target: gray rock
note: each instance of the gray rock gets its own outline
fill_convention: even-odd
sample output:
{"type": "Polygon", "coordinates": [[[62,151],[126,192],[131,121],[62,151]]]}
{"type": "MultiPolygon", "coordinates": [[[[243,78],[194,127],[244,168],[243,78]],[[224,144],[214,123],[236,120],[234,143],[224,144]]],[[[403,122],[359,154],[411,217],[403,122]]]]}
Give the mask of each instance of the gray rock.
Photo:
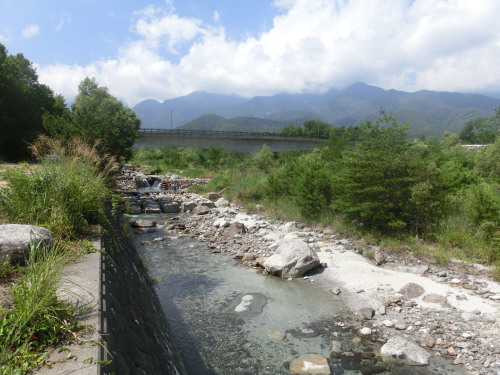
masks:
{"type": "Polygon", "coordinates": [[[416,271],[418,273],[416,274],[425,275],[429,270],[429,266],[427,265],[422,265],[418,267],[416,271]]]}
{"type": "Polygon", "coordinates": [[[169,201],[163,202],[163,201],[160,203],[162,211],[166,213],[174,213],[182,211],[180,205],[176,202],[171,202],[173,201],[167,202],[169,201]]]}
{"type": "Polygon", "coordinates": [[[161,208],[159,203],[152,199],[147,199],[143,201],[143,209],[144,213],[161,213],[161,208]]]}
{"type": "Polygon", "coordinates": [[[318,256],[308,244],[301,240],[295,239],[285,239],[280,241],[278,246],[276,249],[275,254],[266,259],[264,265],[269,274],[280,276],[283,278],[296,277],[300,277],[306,272],[318,266],[320,263],[318,256]]]}
{"type": "Polygon", "coordinates": [[[214,208],[216,207],[214,202],[210,201],[208,202],[201,202],[200,205],[203,206],[210,208],[214,208]]]}
{"type": "Polygon", "coordinates": [[[184,202],[181,204],[181,208],[184,212],[193,210],[197,205],[195,202],[191,201],[187,202],[184,202]]]}
{"type": "Polygon", "coordinates": [[[130,223],[132,227],[142,228],[149,227],[154,227],[158,224],[156,222],[152,220],[143,219],[139,219],[130,223]]]}
{"type": "Polygon", "coordinates": [[[24,260],[30,249],[30,246],[51,246],[53,243],[53,234],[48,229],[36,226],[19,224],[8,224],[4,225],[0,225],[0,260],[8,259],[11,262],[24,260]]]}
{"type": "Polygon", "coordinates": [[[423,287],[417,284],[413,283],[408,283],[399,290],[398,293],[402,294],[403,298],[408,299],[416,298],[422,295],[425,291],[423,287]]]}
{"type": "Polygon", "coordinates": [[[204,194],[204,197],[213,202],[216,202],[219,198],[219,193],[215,192],[211,192],[204,194]]]}
{"type": "Polygon", "coordinates": [[[427,351],[416,344],[399,336],[393,336],[381,348],[380,352],[383,359],[385,362],[402,361],[409,365],[428,365],[430,355],[427,351]]]}
{"type": "Polygon", "coordinates": [[[225,207],[229,205],[229,201],[227,199],[223,198],[219,198],[215,203],[215,206],[218,207],[225,207]]]}
{"type": "Polygon", "coordinates": [[[375,312],[373,308],[369,307],[364,307],[359,309],[361,315],[365,320],[369,320],[373,318],[375,314],[375,312]]]}
{"type": "Polygon", "coordinates": [[[441,295],[435,294],[427,294],[423,296],[422,300],[425,302],[437,303],[441,304],[445,304],[447,301],[446,297],[441,295]]]}
{"type": "Polygon", "coordinates": [[[374,255],[374,260],[377,266],[380,266],[386,262],[386,260],[384,254],[379,251],[376,251],[374,255]]]}
{"type": "Polygon", "coordinates": [[[199,205],[195,207],[190,211],[194,214],[199,215],[204,215],[210,212],[210,208],[206,206],[200,205],[199,205]]]}

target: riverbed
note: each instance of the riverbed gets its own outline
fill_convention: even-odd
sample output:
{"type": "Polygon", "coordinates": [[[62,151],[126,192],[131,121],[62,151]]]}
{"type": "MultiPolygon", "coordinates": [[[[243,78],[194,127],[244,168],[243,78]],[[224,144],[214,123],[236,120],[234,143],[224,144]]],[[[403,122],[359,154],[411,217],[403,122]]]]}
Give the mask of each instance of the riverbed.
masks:
{"type": "MultiPolygon", "coordinates": [[[[431,366],[419,368],[382,363],[378,353],[380,346],[375,337],[362,337],[350,322],[358,318],[350,314],[337,296],[304,279],[285,280],[263,274],[259,269],[244,268],[227,254],[212,254],[204,244],[187,235],[167,232],[161,224],[154,233],[146,233],[138,236],[140,252],[149,270],[150,276],[155,280],[157,293],[190,374],[204,375],[209,374],[290,374],[288,367],[291,359],[310,353],[315,353],[329,359],[333,374],[461,374],[458,368],[449,366],[442,359],[434,358],[431,366]],[[333,353],[338,353],[337,358],[330,358],[333,353]]],[[[175,215],[141,215],[141,217],[153,219],[161,223],[175,215]]]]}

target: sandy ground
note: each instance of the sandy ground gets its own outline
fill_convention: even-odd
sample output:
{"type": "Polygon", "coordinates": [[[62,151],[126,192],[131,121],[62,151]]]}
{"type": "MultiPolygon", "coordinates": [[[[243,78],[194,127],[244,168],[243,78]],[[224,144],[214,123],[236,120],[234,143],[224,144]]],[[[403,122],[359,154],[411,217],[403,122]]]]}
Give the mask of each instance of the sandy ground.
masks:
{"type": "MultiPolygon", "coordinates": [[[[416,274],[416,269],[409,267],[405,270],[390,269],[388,265],[378,267],[362,256],[352,251],[333,249],[329,252],[324,251],[318,253],[321,261],[327,263],[328,267],[320,274],[313,278],[324,287],[339,287],[348,306],[354,310],[368,306],[377,309],[383,302],[380,297],[382,290],[391,288],[396,292],[408,283],[414,283],[423,287],[425,291],[424,295],[432,293],[447,297],[448,304],[461,311],[469,313],[478,310],[492,314],[500,318],[499,303],[495,301],[481,297],[456,286],[434,280],[428,277],[416,274]],[[456,295],[467,295],[467,300],[456,299],[456,295]]],[[[420,306],[440,310],[446,310],[445,306],[435,303],[424,302],[422,299],[423,295],[413,300],[420,306]]],[[[492,281],[481,278],[481,280],[487,281],[491,292],[496,295],[500,295],[500,284],[492,281]]]]}

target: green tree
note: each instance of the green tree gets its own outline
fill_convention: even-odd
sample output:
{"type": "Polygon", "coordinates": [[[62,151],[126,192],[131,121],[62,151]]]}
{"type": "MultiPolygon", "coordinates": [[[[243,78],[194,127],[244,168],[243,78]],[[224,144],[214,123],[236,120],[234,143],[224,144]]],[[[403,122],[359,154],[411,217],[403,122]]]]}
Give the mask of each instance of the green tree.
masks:
{"type": "Polygon", "coordinates": [[[408,216],[411,193],[411,188],[415,181],[412,172],[412,164],[410,159],[405,156],[409,148],[408,135],[408,126],[398,124],[394,116],[388,115],[382,111],[381,116],[375,123],[368,121],[361,124],[361,138],[354,149],[343,159],[340,172],[335,176],[335,188],[336,196],[334,208],[351,218],[371,228],[376,228],[385,232],[406,228],[409,222],[408,216]]]}
{"type": "Polygon", "coordinates": [[[82,139],[91,144],[98,142],[98,148],[100,152],[116,156],[121,159],[129,159],[132,153],[132,146],[139,135],[140,121],[132,110],[126,107],[118,100],[108,93],[108,88],[100,87],[93,78],[85,78],[79,85],[79,92],[73,104],[70,112],[65,112],[58,116],[49,115],[44,117],[44,126],[51,135],[60,139],[67,140],[77,137],[82,139]]]}
{"type": "Polygon", "coordinates": [[[466,144],[490,144],[494,143],[500,130],[500,107],[495,110],[495,114],[488,118],[479,117],[468,121],[460,131],[459,136],[462,142],[466,144]]]}
{"type": "Polygon", "coordinates": [[[30,61],[21,54],[10,56],[4,46],[0,43],[0,122],[1,126],[0,139],[0,158],[12,161],[18,161],[29,157],[28,144],[34,141],[37,135],[44,132],[42,124],[43,113],[60,113],[61,109],[51,89],[47,86],[39,83],[37,74],[30,61]]]}
{"type": "Polygon", "coordinates": [[[269,172],[272,168],[276,166],[276,162],[274,156],[274,155],[266,144],[264,144],[257,154],[255,156],[253,161],[254,161],[256,167],[261,171],[265,172],[269,172]]]}

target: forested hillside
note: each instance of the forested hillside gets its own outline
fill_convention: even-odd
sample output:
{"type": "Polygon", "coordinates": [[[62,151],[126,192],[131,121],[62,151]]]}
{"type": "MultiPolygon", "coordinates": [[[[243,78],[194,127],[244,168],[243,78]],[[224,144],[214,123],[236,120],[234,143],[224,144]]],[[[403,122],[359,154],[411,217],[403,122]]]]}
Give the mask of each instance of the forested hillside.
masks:
{"type": "Polygon", "coordinates": [[[441,136],[445,130],[459,132],[466,122],[474,118],[491,116],[495,108],[500,106],[500,100],[482,95],[444,92],[422,91],[412,93],[393,90],[386,90],[361,83],[357,83],[341,91],[333,89],[323,94],[279,94],[272,96],[260,96],[249,99],[233,96],[217,95],[204,92],[198,92],[179,98],[167,100],[162,103],[150,100],[139,103],[133,108],[141,120],[144,128],[163,128],[178,127],[187,123],[190,129],[215,128],[235,128],[244,127],[246,131],[274,131],[289,124],[299,125],[308,120],[317,119],[335,126],[351,126],[363,121],[376,119],[381,108],[395,115],[400,122],[409,123],[411,135],[428,135],[441,136]],[[207,114],[221,116],[217,122],[212,116],[209,124],[205,123],[206,118],[199,118],[207,114]],[[234,118],[246,118],[246,121],[235,121],[234,118]]]}

